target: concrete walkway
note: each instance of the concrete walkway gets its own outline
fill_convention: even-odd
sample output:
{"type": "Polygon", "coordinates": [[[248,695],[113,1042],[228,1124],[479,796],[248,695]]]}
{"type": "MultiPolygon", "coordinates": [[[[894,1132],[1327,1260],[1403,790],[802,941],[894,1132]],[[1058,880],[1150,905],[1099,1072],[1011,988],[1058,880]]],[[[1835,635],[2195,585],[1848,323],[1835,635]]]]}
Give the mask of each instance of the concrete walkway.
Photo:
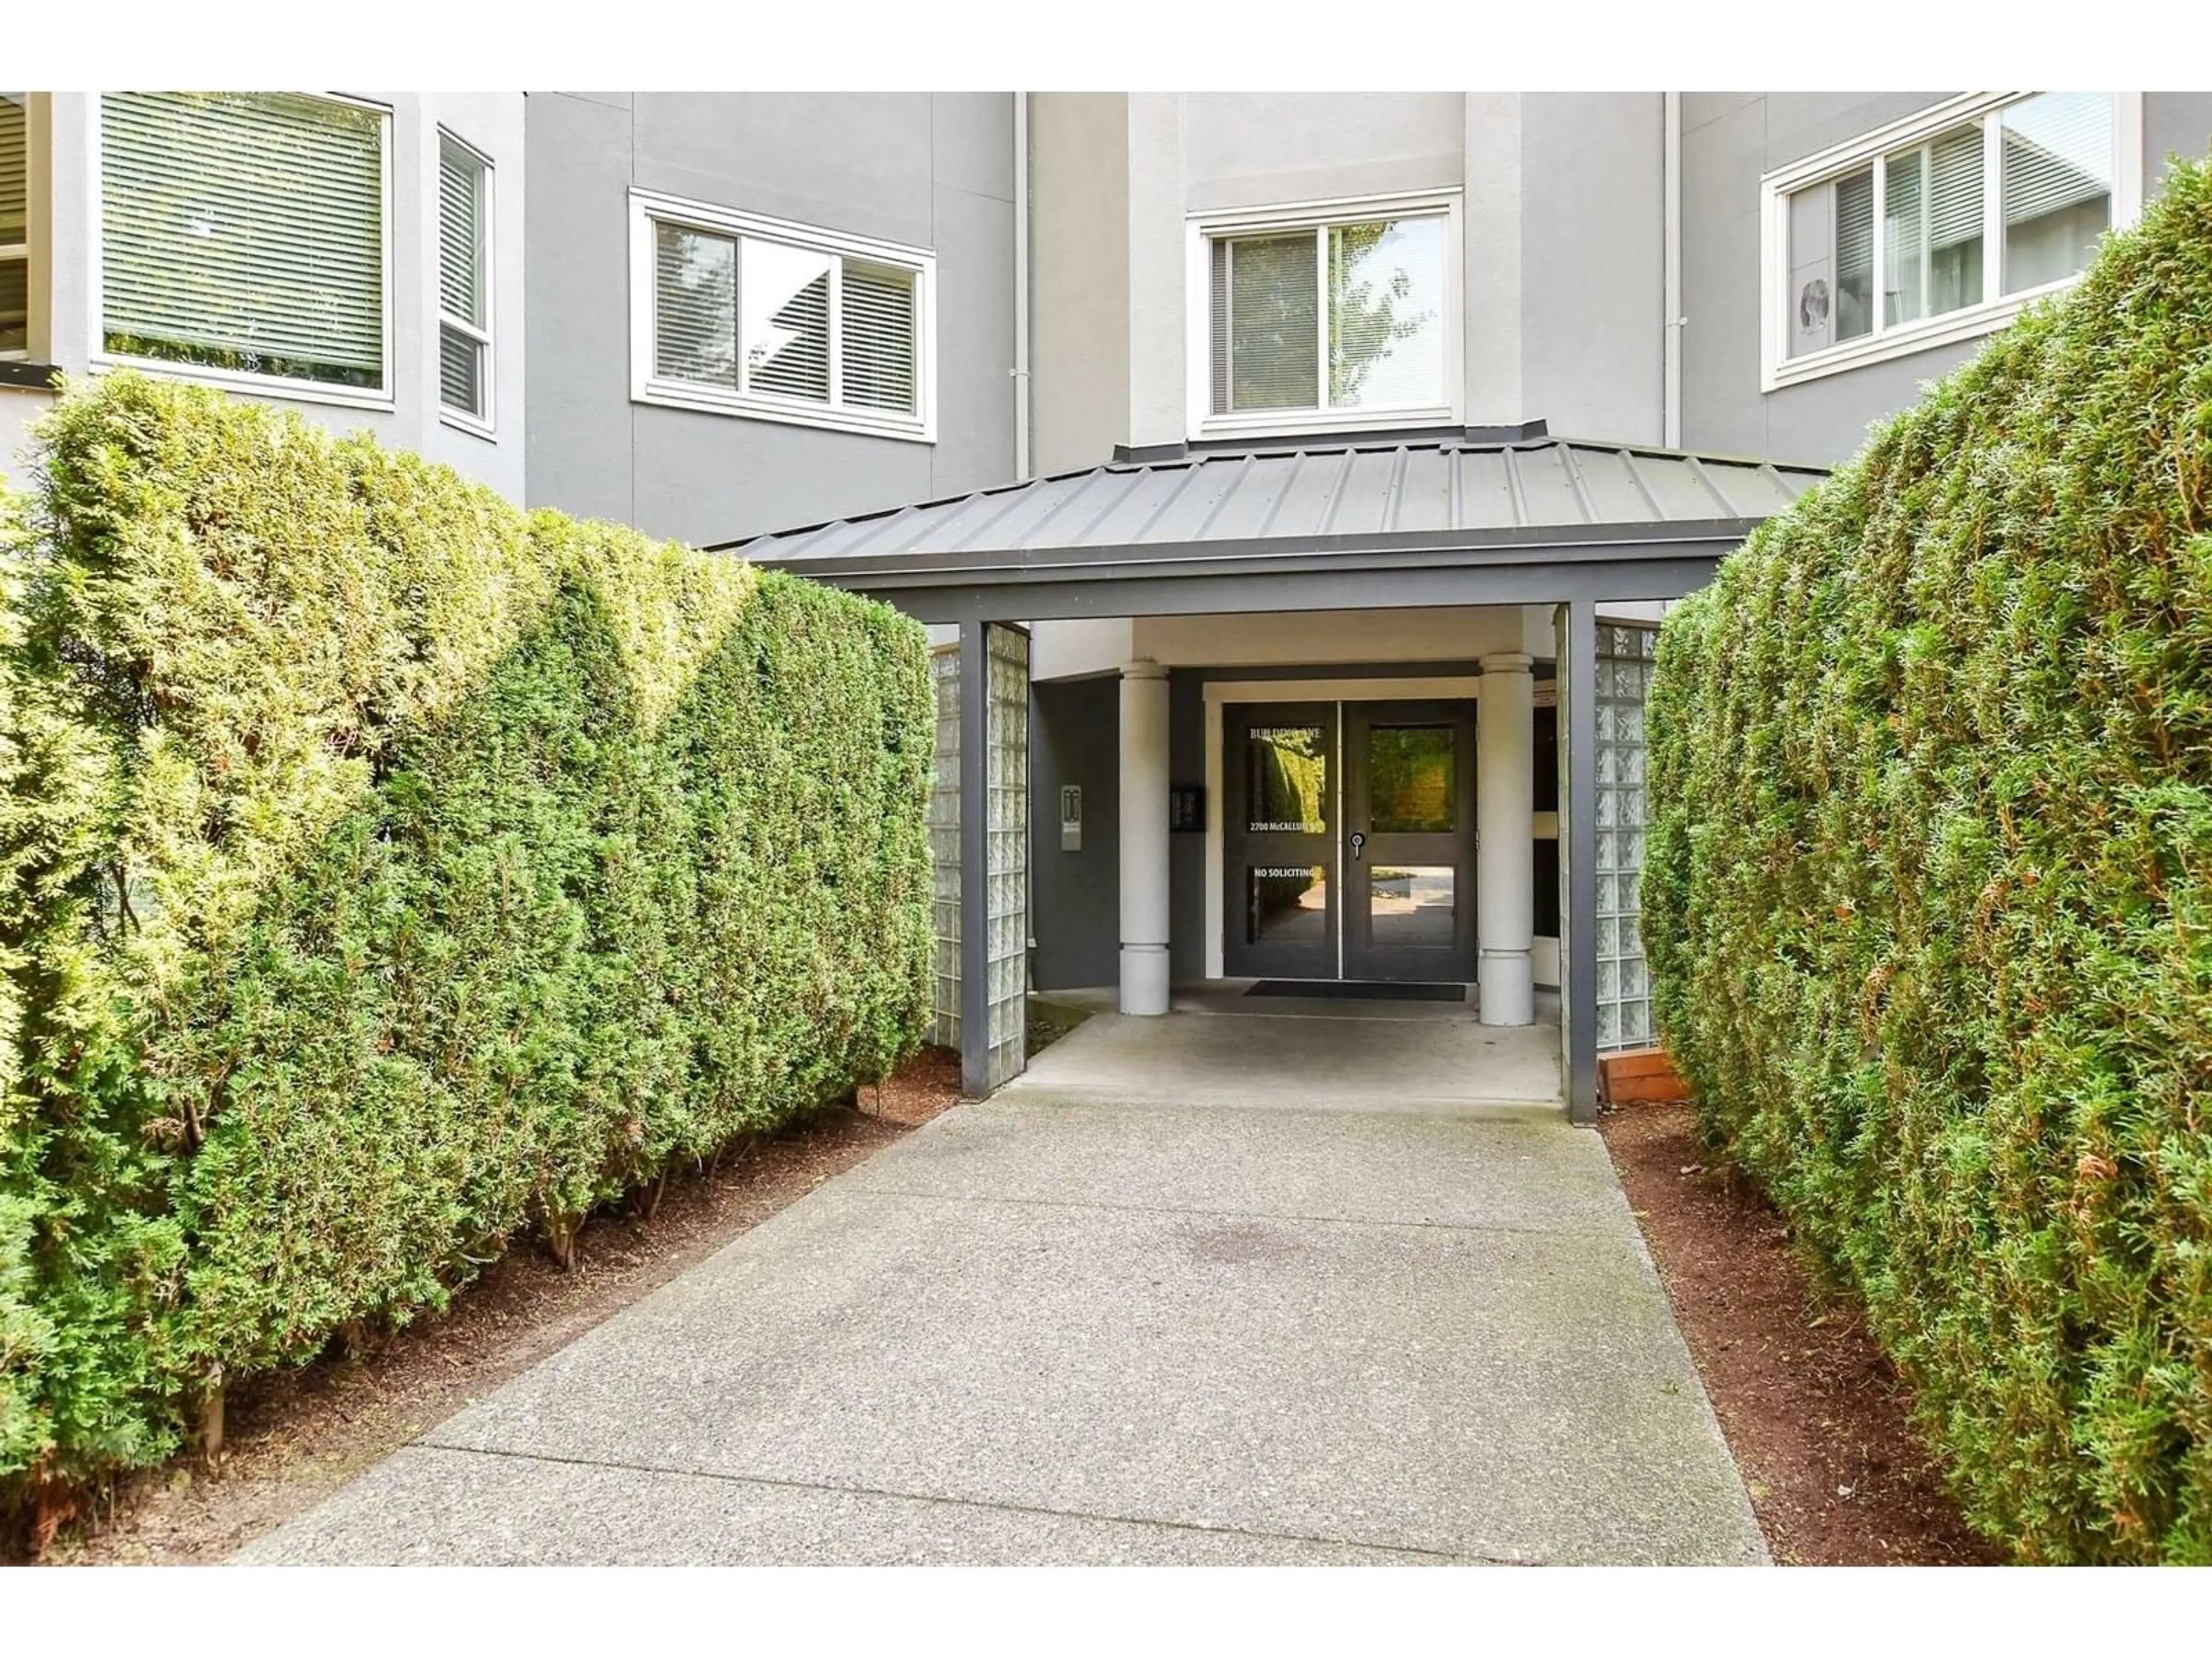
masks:
{"type": "Polygon", "coordinates": [[[991,1102],[963,1106],[803,1200],[243,1553],[252,1562],[897,1563],[1749,1562],[1766,1559],[1756,1522],[1600,1143],[1545,1101],[1512,1097],[1556,1031],[1488,1033],[1465,1019],[1273,1017],[1240,1012],[1089,1021],[991,1102]]]}

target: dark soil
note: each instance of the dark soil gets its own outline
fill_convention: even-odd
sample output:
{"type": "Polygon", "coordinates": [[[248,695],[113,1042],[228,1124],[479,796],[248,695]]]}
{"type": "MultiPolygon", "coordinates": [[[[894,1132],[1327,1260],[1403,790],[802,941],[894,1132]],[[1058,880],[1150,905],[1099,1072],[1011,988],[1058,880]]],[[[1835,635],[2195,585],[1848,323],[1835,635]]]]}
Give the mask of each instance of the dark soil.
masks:
{"type": "Polygon", "coordinates": [[[1777,1559],[1799,1565],[1961,1565],[1996,1563],[2002,1556],[1968,1528],[1941,1485],[1937,1464],[1906,1420],[1911,1396],[1848,1303],[1818,1292],[1791,1250],[1788,1225],[1749,1182],[1710,1158],[1698,1138],[1690,1105],[1634,1105],[1607,1112],[1600,1127],[1777,1559]]]}
{"type": "Polygon", "coordinates": [[[573,1269],[564,1272],[543,1247],[522,1243],[455,1298],[449,1310],[390,1335],[368,1354],[332,1353],[299,1370],[257,1377],[234,1389],[228,1403],[225,1453],[213,1473],[185,1460],[135,1478],[95,1519],[64,1530],[45,1559],[65,1564],[202,1564],[217,1561],[310,1506],[333,1489],[809,1192],[943,1111],[959,1097],[957,1054],[928,1048],[878,1088],[862,1088],[856,1104],[822,1111],[774,1136],[725,1152],[717,1166],[671,1176],[654,1205],[649,1188],[623,1211],[595,1216],[577,1237],[573,1269]]]}

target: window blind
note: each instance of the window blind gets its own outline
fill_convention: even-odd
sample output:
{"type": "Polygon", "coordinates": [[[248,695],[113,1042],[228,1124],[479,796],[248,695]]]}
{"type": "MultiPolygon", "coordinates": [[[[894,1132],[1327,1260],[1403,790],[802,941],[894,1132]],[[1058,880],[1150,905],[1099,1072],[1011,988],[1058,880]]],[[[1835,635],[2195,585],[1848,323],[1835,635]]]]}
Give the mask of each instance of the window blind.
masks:
{"type": "Polygon", "coordinates": [[[665,222],[655,224],[654,368],[656,374],[700,384],[736,387],[737,240],[665,222]]]}
{"type": "Polygon", "coordinates": [[[0,247],[21,245],[26,240],[27,214],[27,132],[24,92],[0,92],[0,247]]]}
{"type": "Polygon", "coordinates": [[[487,321],[488,222],[489,168],[477,155],[441,134],[440,149],[439,247],[440,259],[440,396],[445,407],[478,418],[486,416],[489,344],[483,334],[487,321]]]}
{"type": "Polygon", "coordinates": [[[2004,110],[2001,196],[2007,224],[2016,224],[2109,197],[2113,179],[2112,106],[2108,94],[2045,93],[2004,110]]]}
{"type": "Polygon", "coordinates": [[[842,398],[848,405],[909,414],[916,412],[919,395],[915,276],[911,271],[847,260],[842,270],[842,398]]]}
{"type": "Polygon", "coordinates": [[[1873,270],[1874,201],[1872,169],[1868,168],[1839,179],[1835,185],[1836,244],[1837,250],[1834,337],[1838,342],[1868,334],[1872,327],[1874,274],[1873,270]]]}
{"type": "Polygon", "coordinates": [[[18,353],[27,349],[28,265],[21,251],[27,237],[27,149],[25,93],[0,93],[0,353],[18,353]]]}
{"type": "Polygon", "coordinates": [[[448,140],[441,143],[440,191],[441,305],[447,313],[480,329],[484,326],[484,190],[486,170],[480,159],[448,140]]]}
{"type": "Polygon", "coordinates": [[[1230,274],[1231,254],[1228,242],[1217,240],[1212,245],[1210,266],[1209,336],[1210,411],[1216,416],[1229,414],[1231,392],[1230,361],[1231,299],[1230,274]]]}
{"type": "Polygon", "coordinates": [[[100,98],[100,257],[103,339],[109,351],[368,388],[383,388],[386,290],[383,158],[386,122],[380,112],[305,94],[243,93],[107,93],[100,98]]]}
{"type": "Polygon", "coordinates": [[[449,325],[443,325],[440,336],[440,389],[441,404],[455,411],[480,417],[484,414],[483,345],[449,325]]]}
{"type": "Polygon", "coordinates": [[[827,404],[830,396],[830,255],[750,239],[741,240],[740,308],[743,319],[746,390],[827,404]]]}
{"type": "Polygon", "coordinates": [[[1930,150],[1929,213],[1929,246],[1939,250],[1980,239],[1983,230],[1984,157],[1982,130],[1978,125],[1955,130],[1936,139],[1930,150]]]}
{"type": "Polygon", "coordinates": [[[1221,353],[1229,365],[1228,407],[1237,411],[1318,408],[1319,401],[1320,299],[1317,245],[1313,232],[1217,240],[1214,257],[1227,260],[1228,316],[1221,353]]]}
{"type": "Polygon", "coordinates": [[[1836,189],[1838,264],[1839,280],[1871,270],[1873,241],[1873,202],[1872,177],[1870,169],[1838,181],[1836,189]]]}

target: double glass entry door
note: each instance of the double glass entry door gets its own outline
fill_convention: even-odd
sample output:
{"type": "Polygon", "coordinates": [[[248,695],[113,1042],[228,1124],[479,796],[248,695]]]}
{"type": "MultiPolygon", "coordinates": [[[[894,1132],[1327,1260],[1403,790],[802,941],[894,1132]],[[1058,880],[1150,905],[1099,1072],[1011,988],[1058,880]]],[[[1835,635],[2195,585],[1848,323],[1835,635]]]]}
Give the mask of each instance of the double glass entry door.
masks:
{"type": "Polygon", "coordinates": [[[1454,701],[1243,704],[1224,709],[1226,805],[1224,969],[1232,976],[1446,981],[1474,977],[1474,704],[1454,701]]]}

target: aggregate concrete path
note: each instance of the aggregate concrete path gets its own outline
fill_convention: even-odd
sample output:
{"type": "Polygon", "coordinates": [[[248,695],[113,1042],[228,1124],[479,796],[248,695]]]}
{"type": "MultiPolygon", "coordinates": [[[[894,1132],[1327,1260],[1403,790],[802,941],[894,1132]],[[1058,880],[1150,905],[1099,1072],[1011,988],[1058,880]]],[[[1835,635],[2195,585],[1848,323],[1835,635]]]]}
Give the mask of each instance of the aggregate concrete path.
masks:
{"type": "Polygon", "coordinates": [[[1753,1562],[1766,1559],[1756,1522],[1600,1142],[1547,1102],[1498,1097],[1523,1052],[1470,1077],[1486,1034],[1464,1019],[1334,1022],[1238,1013],[1089,1021],[990,1102],[963,1105],[802,1200],[244,1552],[250,1562],[867,1563],[1753,1562]]]}

